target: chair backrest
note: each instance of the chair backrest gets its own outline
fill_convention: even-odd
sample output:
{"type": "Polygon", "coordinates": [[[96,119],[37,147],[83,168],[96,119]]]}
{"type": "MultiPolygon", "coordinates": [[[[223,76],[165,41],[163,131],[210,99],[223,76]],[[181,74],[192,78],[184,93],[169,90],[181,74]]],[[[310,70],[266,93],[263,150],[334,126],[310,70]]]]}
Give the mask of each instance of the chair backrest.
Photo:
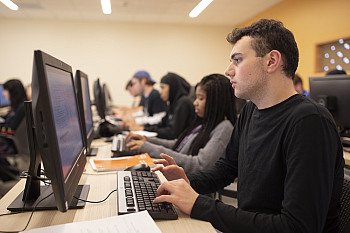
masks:
{"type": "Polygon", "coordinates": [[[26,122],[26,118],[23,118],[23,119],[20,123],[15,132],[14,135],[6,135],[6,138],[12,140],[16,148],[17,152],[17,154],[22,154],[29,155],[29,146],[27,136],[26,122]]]}
{"type": "Polygon", "coordinates": [[[341,201],[340,218],[339,231],[340,233],[344,232],[344,233],[349,231],[346,230],[350,228],[350,170],[346,168],[344,170],[344,180],[342,194],[341,201]]]}

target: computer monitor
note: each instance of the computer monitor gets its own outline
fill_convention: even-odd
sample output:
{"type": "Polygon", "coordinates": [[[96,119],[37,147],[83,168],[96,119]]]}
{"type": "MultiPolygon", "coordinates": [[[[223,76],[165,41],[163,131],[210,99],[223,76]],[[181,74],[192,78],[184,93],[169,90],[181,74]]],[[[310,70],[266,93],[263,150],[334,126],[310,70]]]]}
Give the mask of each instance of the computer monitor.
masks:
{"type": "Polygon", "coordinates": [[[30,163],[25,190],[17,198],[8,208],[10,211],[19,211],[37,209],[57,209],[64,212],[69,208],[83,208],[84,202],[77,201],[73,196],[84,199],[86,198],[88,192],[89,186],[77,186],[83,172],[86,162],[85,150],[73,79],[72,68],[63,62],[39,50],[34,52],[34,59],[32,81],[32,113],[28,115],[28,103],[26,103],[26,115],[27,123],[28,139],[30,143],[30,163]],[[40,166],[42,160],[46,177],[50,180],[50,185],[40,186],[41,175],[40,166]],[[46,196],[48,198],[41,202],[46,196]]]}
{"type": "Polygon", "coordinates": [[[333,117],[339,130],[340,135],[343,136],[349,137],[350,121],[350,75],[330,75],[322,77],[309,77],[310,91],[310,97],[317,102],[324,106],[329,110],[333,117]]]}
{"type": "Polygon", "coordinates": [[[89,156],[96,156],[98,148],[93,148],[91,147],[91,143],[94,138],[94,128],[92,115],[90,95],[89,88],[88,76],[83,72],[79,70],[77,70],[75,76],[75,80],[77,95],[78,105],[81,118],[82,128],[83,133],[84,137],[85,146],[87,150],[86,155],[89,156]]]}
{"type": "Polygon", "coordinates": [[[105,108],[105,113],[108,115],[112,115],[112,106],[113,101],[109,91],[109,89],[107,85],[108,84],[103,84],[102,89],[102,96],[104,96],[105,107],[106,109],[105,108]]]}
{"type": "Polygon", "coordinates": [[[10,105],[10,101],[6,99],[6,98],[3,94],[4,88],[2,84],[0,84],[0,107],[5,107],[10,105]]]}
{"type": "Polygon", "coordinates": [[[105,116],[106,108],[105,97],[102,89],[100,84],[100,80],[98,78],[94,83],[93,88],[95,103],[95,104],[98,114],[102,120],[104,120],[106,115],[105,116]]]}

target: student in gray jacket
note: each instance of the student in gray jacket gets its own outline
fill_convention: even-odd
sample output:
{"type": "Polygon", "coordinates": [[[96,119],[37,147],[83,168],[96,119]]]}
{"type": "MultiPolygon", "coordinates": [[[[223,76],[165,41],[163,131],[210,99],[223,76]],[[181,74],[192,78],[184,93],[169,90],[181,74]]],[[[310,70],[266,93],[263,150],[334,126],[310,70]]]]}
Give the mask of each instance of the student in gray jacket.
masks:
{"type": "Polygon", "coordinates": [[[196,98],[194,102],[196,117],[192,125],[183,131],[177,139],[171,140],[156,138],[147,138],[143,136],[130,133],[126,138],[127,146],[134,150],[138,150],[141,153],[148,153],[151,157],[160,158],[161,153],[167,154],[174,158],[177,164],[183,168],[187,174],[194,173],[202,171],[211,166],[215,163],[225,150],[231,136],[236,119],[235,102],[233,101],[235,97],[228,78],[220,74],[212,74],[203,78],[196,86],[196,98]]]}

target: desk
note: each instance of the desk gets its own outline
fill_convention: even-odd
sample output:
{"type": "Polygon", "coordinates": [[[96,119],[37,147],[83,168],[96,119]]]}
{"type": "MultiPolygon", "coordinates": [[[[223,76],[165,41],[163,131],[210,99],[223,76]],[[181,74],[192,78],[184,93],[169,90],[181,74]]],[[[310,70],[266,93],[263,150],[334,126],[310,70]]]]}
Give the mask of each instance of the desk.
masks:
{"type": "MultiPolygon", "coordinates": [[[[36,211],[27,229],[49,226],[67,223],[92,220],[115,216],[117,215],[117,206],[116,193],[114,192],[104,203],[96,204],[86,203],[85,208],[78,210],[68,210],[65,214],[58,211],[36,211]]],[[[98,173],[94,172],[89,164],[87,164],[79,184],[90,184],[90,189],[88,197],[88,200],[103,200],[111,191],[115,189],[117,183],[115,173],[98,173]]],[[[162,232],[166,233],[179,232],[177,233],[193,232],[214,233],[216,232],[210,223],[193,219],[183,213],[178,209],[176,209],[179,216],[179,220],[156,220],[155,222],[162,232]]],[[[15,215],[5,216],[1,216],[0,230],[6,230],[11,231],[18,230],[22,230],[25,226],[29,218],[30,214],[29,212],[15,215]]],[[[25,180],[21,180],[18,184],[5,195],[0,201],[0,213],[7,213],[6,208],[13,200],[24,188],[25,180]]],[[[93,142],[91,146],[99,148],[97,157],[101,158],[106,157],[110,157],[111,153],[111,143],[107,144],[101,139],[100,139],[93,142]]],[[[160,175],[161,179],[165,177],[160,175]]]]}

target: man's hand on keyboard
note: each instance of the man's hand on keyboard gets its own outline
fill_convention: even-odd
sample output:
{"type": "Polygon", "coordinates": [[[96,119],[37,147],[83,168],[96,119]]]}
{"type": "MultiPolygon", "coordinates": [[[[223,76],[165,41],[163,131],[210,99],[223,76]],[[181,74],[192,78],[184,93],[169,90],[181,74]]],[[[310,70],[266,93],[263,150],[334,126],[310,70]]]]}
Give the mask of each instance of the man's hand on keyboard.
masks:
{"type": "Polygon", "coordinates": [[[162,154],[159,155],[164,159],[154,160],[155,165],[156,164],[161,164],[164,166],[158,166],[152,169],[153,173],[154,172],[158,170],[163,173],[163,174],[168,181],[179,179],[183,179],[184,180],[188,183],[190,184],[190,182],[187,177],[184,171],[184,169],[178,166],[173,158],[170,156],[162,153],[162,154]]]}
{"type": "Polygon", "coordinates": [[[195,192],[192,188],[189,183],[182,179],[178,179],[178,180],[169,181],[162,183],[159,187],[157,191],[158,197],[155,198],[153,202],[156,203],[164,202],[168,202],[173,204],[177,206],[180,210],[189,215],[190,215],[194,204],[199,194],[195,192]]]}

